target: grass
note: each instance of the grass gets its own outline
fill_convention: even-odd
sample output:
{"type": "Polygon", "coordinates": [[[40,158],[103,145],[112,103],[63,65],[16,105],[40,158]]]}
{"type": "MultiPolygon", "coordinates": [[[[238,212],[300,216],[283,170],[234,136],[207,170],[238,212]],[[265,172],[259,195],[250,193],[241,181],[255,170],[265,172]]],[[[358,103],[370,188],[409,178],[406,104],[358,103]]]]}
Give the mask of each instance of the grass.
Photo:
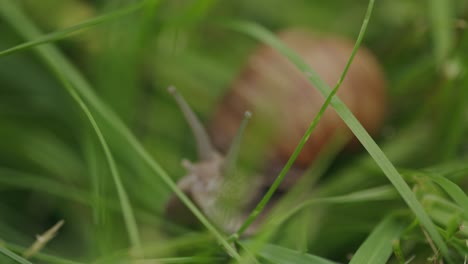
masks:
{"type": "MultiPolygon", "coordinates": [[[[328,95],[324,95],[326,99],[294,151],[268,191],[244,223],[233,236],[238,237],[243,234],[263,210],[277,189],[304,147],[321,118],[337,92],[343,81],[355,56],[364,36],[374,5],[374,1],[371,0],[368,7],[365,18],[355,45],[348,61],[337,83],[333,89],[328,95]]],[[[274,45],[273,41],[268,42],[268,39],[272,39],[274,38],[260,28],[256,28],[256,25],[242,24],[234,24],[232,27],[263,40],[272,46],[276,47],[284,56],[292,55],[288,57],[292,62],[297,56],[295,56],[285,47],[280,44],[278,40],[275,41],[279,44],[274,45]]],[[[304,67],[304,63],[298,58],[295,65],[299,68],[304,67]]],[[[315,80],[311,80],[315,86],[316,84],[315,80]]],[[[306,71],[310,69],[302,69],[306,71]]]]}
{"type": "MultiPolygon", "coordinates": [[[[326,83],[322,81],[316,72],[314,71],[297,56],[285,47],[271,35],[266,31],[253,25],[244,25],[241,29],[255,36],[278,49],[284,55],[290,59],[305,74],[310,76],[309,79],[327,99],[324,105],[325,106],[329,100],[334,108],[343,120],[353,132],[389,179],[409,206],[413,211],[430,234],[433,239],[444,255],[448,256],[448,248],[437,231],[435,226],[409,187],[405,182],[396,169],[377,145],[359,122],[341,100],[333,96],[339,86],[340,82],[330,94],[326,83]]],[[[260,213],[257,209],[252,214],[253,218],[260,213]]],[[[277,187],[280,184],[275,182],[270,190],[274,190],[275,186],[277,187]]],[[[245,225],[238,231],[241,233],[246,229],[245,225]]],[[[304,144],[307,138],[307,134],[301,143],[304,144]]],[[[297,152],[292,155],[293,160],[298,154],[297,152]]],[[[247,223],[253,221],[248,217],[247,223]]],[[[279,174],[284,176],[287,171],[279,174]]],[[[270,192],[265,197],[272,196],[270,192]]],[[[261,203],[259,209],[264,208],[261,203]]],[[[313,128],[316,122],[310,127],[313,128]]],[[[321,108],[322,112],[326,108],[321,108]]],[[[285,166],[286,169],[290,163],[285,166]]]]}
{"type": "MultiPolygon", "coordinates": [[[[67,60],[67,59],[51,46],[39,48],[39,53],[45,60],[56,74],[66,88],[78,103],[86,114],[98,136],[107,158],[118,191],[123,212],[130,238],[130,239],[138,251],[140,247],[136,225],[130,205],[122,185],[121,185],[115,164],[107,144],[86,105],[80,98],[78,92],[81,92],[83,95],[96,110],[108,120],[114,128],[121,132],[123,137],[140,157],[148,164],[155,173],[159,175],[165,182],[191,210],[197,217],[220,241],[233,256],[237,256],[237,252],[228,244],[221,234],[217,231],[188,198],[182,191],[177,188],[175,184],[157,162],[154,161],[144,149],[142,145],[136,140],[132,134],[112,111],[108,110],[104,104],[93,94],[92,90],[77,70],[67,60]],[[65,69],[61,68],[65,66],[65,69]]],[[[12,2],[5,2],[4,13],[9,18],[13,25],[18,27],[18,30],[26,36],[31,38],[37,36],[39,33],[35,27],[17,10],[12,2]]]]}
{"type": "MultiPolygon", "coordinates": [[[[86,5],[87,16],[63,28],[61,17],[68,17],[52,0],[43,3],[57,8],[53,15],[45,15],[30,1],[0,0],[0,30],[4,36],[0,41],[0,108],[3,118],[0,124],[0,239],[0,261],[11,263],[114,263],[118,260],[139,263],[222,263],[226,262],[283,263],[400,263],[411,258],[413,263],[423,263],[427,258],[448,263],[460,263],[468,254],[466,232],[460,228],[468,219],[466,188],[468,167],[466,132],[468,127],[466,102],[466,60],[467,36],[454,22],[467,16],[464,1],[429,1],[427,12],[422,12],[420,2],[408,7],[403,1],[360,1],[351,4],[334,1],[321,3],[294,1],[282,12],[273,9],[267,1],[222,3],[210,0],[189,3],[164,1],[123,1],[119,4],[94,4],[73,0],[62,1],[63,6],[86,5]],[[195,157],[194,144],[180,115],[165,90],[169,84],[175,84],[203,121],[207,121],[217,102],[257,42],[245,36],[250,36],[277,49],[301,70],[326,99],[295,151],[261,201],[235,234],[226,234],[216,227],[176,185],[176,179],[183,175],[179,160],[195,157]],[[242,236],[269,203],[328,106],[334,108],[366,150],[351,155],[332,151],[314,165],[307,188],[290,193],[291,200],[278,208],[257,235],[247,239],[242,236]],[[389,93],[391,109],[385,130],[375,142],[344,103],[335,95],[362,41],[380,57],[390,82],[389,93]],[[336,32],[354,39],[362,22],[362,27],[347,65],[333,90],[294,52],[277,40],[273,32],[281,28],[296,25],[336,32]],[[203,228],[193,229],[176,225],[164,215],[165,204],[173,192],[190,211],[203,228]],[[41,253],[30,260],[19,257],[34,241],[34,236],[60,219],[67,223],[41,253]],[[404,18],[404,14],[410,14],[403,26],[391,19],[391,15],[404,18]],[[410,37],[399,46],[384,43],[398,43],[400,31],[410,37]],[[53,24],[51,34],[38,29],[53,24]]],[[[241,157],[253,146],[241,146],[241,157]]]]}

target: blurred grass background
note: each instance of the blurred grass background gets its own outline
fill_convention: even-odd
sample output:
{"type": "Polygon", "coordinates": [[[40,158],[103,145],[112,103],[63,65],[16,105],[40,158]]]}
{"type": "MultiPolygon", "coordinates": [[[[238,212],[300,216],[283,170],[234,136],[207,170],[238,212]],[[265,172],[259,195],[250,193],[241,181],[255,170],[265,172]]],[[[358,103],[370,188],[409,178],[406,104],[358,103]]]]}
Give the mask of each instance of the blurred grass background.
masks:
{"type": "MultiPolygon", "coordinates": [[[[213,1],[146,1],[142,8],[101,25],[89,28],[56,43],[92,85],[99,97],[111,107],[174,180],[186,174],[179,161],[184,158],[196,161],[193,137],[187,134],[187,124],[165,88],[171,84],[177,87],[204,123],[208,124],[217,103],[245,62],[246,58],[258,43],[253,39],[220,26],[225,19],[253,21],[275,31],[290,27],[305,27],[313,31],[339,34],[355,39],[369,1],[309,1],[301,0],[213,1]]],[[[62,218],[67,222],[44,252],[49,253],[33,263],[66,263],[69,259],[86,263],[107,258],[126,259],[129,243],[120,210],[118,197],[102,151],[88,122],[62,85],[34,52],[30,49],[0,57],[0,238],[15,251],[20,252],[34,242],[34,235],[43,232],[62,218]],[[59,258],[51,261],[50,254],[59,258]]],[[[465,33],[468,1],[380,0],[376,4],[364,42],[377,56],[385,69],[389,83],[388,93],[390,104],[388,118],[378,142],[395,166],[400,169],[440,228],[447,231],[452,220],[459,224],[468,220],[459,209],[440,204],[450,199],[428,179],[430,173],[449,177],[463,189],[467,187],[467,170],[468,80],[467,76],[468,38],[465,33]]],[[[173,261],[193,263],[226,262],[226,257],[207,233],[177,226],[165,219],[163,211],[171,192],[160,178],[148,169],[104,122],[97,117],[116,159],[122,180],[135,213],[147,258],[197,256],[173,261]]],[[[351,204],[321,204],[312,206],[304,225],[291,225],[272,238],[270,243],[308,252],[336,261],[345,262],[380,221],[389,214],[407,209],[400,198],[351,204]],[[307,239],[298,239],[299,227],[308,229],[307,239]]],[[[137,1],[19,0],[15,1],[43,32],[56,31],[132,4],[137,1]]],[[[363,150],[352,155],[340,154],[314,189],[315,197],[339,195],[389,183],[367,153],[363,150]]],[[[423,263],[432,252],[419,228],[413,229],[401,238],[406,256],[418,256],[412,263],[423,263]]],[[[0,51],[26,42],[2,16],[0,26],[0,51]]],[[[468,234],[455,231],[454,245],[461,245],[468,234]]],[[[466,247],[460,246],[454,253],[461,260],[468,251],[466,247]]],[[[9,259],[0,257],[0,261],[8,263],[9,259]]]]}

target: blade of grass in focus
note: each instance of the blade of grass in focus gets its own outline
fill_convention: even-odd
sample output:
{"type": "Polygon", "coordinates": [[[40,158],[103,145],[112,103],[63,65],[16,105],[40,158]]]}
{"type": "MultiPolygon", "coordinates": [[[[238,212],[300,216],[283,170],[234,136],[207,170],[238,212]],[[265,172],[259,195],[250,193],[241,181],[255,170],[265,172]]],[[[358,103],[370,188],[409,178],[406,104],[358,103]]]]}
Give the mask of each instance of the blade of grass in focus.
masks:
{"type": "MultiPolygon", "coordinates": [[[[265,244],[276,234],[279,225],[290,218],[288,217],[295,213],[287,214],[292,208],[296,208],[296,204],[303,199],[302,195],[311,190],[308,188],[313,186],[316,181],[324,174],[326,170],[331,164],[338,152],[345,143],[345,137],[335,137],[336,141],[328,146],[326,148],[319,156],[311,169],[304,176],[312,176],[308,178],[303,177],[293,189],[289,190],[287,195],[280,200],[273,210],[269,217],[270,220],[265,223],[256,237],[249,242],[249,249],[252,253],[257,255],[265,244]]],[[[313,218],[308,218],[305,226],[312,225],[314,221],[310,219],[319,219],[321,214],[316,211],[313,212],[313,218]]],[[[306,252],[305,247],[306,240],[297,243],[302,243],[302,253],[306,252]]],[[[307,235],[307,232],[302,232],[304,240],[307,235]]],[[[308,215],[309,215],[309,212],[304,212],[308,215]]]]}
{"type": "Polygon", "coordinates": [[[383,264],[387,262],[391,255],[393,250],[392,242],[399,237],[403,230],[405,226],[401,222],[397,221],[394,217],[388,217],[381,222],[373,231],[365,241],[359,248],[352,258],[350,264],[383,264]]]}
{"type": "MultiPolygon", "coordinates": [[[[338,97],[334,96],[331,101],[331,105],[363,145],[391,182],[428,232],[435,243],[440,249],[444,256],[448,257],[448,248],[435,226],[414,194],[394,166],[359,122],[343,102],[338,97]]],[[[268,44],[276,49],[287,58],[306,75],[309,80],[320,93],[325,97],[330,96],[330,89],[326,83],[321,79],[319,75],[296,54],[277,39],[273,34],[256,24],[245,22],[239,22],[235,23],[231,23],[230,27],[238,31],[251,36],[268,44]]]]}
{"type": "MultiPolygon", "coordinates": [[[[40,56],[48,66],[53,69],[59,69],[70,82],[77,91],[107,123],[116,131],[135,153],[135,155],[140,157],[169,187],[178,197],[192,212],[199,220],[218,240],[224,247],[230,255],[238,260],[239,256],[235,249],[229,244],[223,236],[206,218],[191,201],[177,186],[164,169],[154,160],[130,131],[122,122],[100,99],[94,92],[90,85],[73,65],[54,47],[50,45],[38,47],[37,50],[40,56]]],[[[0,11],[2,15],[11,26],[17,30],[21,35],[27,39],[34,39],[40,36],[40,32],[16,6],[13,1],[7,0],[3,0],[3,7],[0,11]]]]}
{"type": "MultiPolygon", "coordinates": [[[[374,5],[374,0],[370,0],[367,9],[358,37],[349,59],[337,83],[331,92],[324,96],[326,99],[293,152],[285,165],[282,169],[272,185],[239,229],[234,233],[232,237],[235,238],[239,237],[255,220],[269,201],[280,184],[295,161],[314,130],[331,101],[333,97],[337,92],[346,75],[355,56],[366,31],[367,27],[374,5]]],[[[256,32],[249,32],[248,28],[252,29],[256,26],[253,24],[244,24],[244,28],[241,23],[235,24],[230,25],[246,33],[253,33],[253,35],[261,39],[260,34],[269,35],[272,39],[277,41],[280,43],[273,35],[266,30],[264,30],[260,27],[257,28],[256,32]]],[[[305,65],[306,65],[298,56],[298,61],[305,65]]],[[[281,47],[286,51],[287,47],[281,47]]],[[[273,45],[274,48],[278,48],[273,45]]]]}
{"type": "Polygon", "coordinates": [[[358,203],[362,202],[391,200],[398,198],[397,194],[392,186],[383,186],[379,187],[358,191],[343,195],[331,197],[326,197],[308,200],[303,202],[289,210],[284,210],[276,212],[270,216],[269,220],[265,223],[259,235],[249,245],[251,250],[255,253],[260,251],[264,245],[277,231],[282,225],[285,222],[295,214],[307,207],[314,205],[337,204],[358,203]]]}

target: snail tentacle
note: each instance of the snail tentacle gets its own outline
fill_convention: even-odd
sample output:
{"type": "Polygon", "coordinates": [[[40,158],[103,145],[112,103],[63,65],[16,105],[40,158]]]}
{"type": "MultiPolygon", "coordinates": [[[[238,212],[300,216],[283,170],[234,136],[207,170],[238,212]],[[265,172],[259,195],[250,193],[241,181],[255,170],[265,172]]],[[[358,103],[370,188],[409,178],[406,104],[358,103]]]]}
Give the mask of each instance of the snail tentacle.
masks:
{"type": "Polygon", "coordinates": [[[250,111],[246,111],[240,125],[235,137],[231,144],[227,153],[226,156],[222,169],[222,174],[225,178],[229,178],[235,171],[241,143],[242,139],[243,136],[248,123],[252,115],[250,111]]]}
{"type": "Polygon", "coordinates": [[[212,158],[216,152],[206,131],[202,124],[196,115],[185,100],[182,95],[179,94],[177,90],[174,86],[169,86],[168,90],[173,96],[184,115],[194,135],[196,142],[198,155],[200,160],[208,160],[212,158]]]}

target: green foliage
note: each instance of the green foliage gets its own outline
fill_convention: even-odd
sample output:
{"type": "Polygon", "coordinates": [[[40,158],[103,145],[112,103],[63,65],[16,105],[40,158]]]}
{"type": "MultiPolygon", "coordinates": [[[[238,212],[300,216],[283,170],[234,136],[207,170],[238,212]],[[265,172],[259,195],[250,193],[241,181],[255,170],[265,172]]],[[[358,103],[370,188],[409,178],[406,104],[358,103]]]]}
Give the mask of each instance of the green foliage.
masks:
{"type": "Polygon", "coordinates": [[[316,256],[306,254],[292,250],[286,248],[273,245],[266,245],[259,254],[262,257],[268,260],[272,263],[282,264],[291,263],[295,263],[299,264],[304,263],[329,264],[336,263],[316,256]]]}
{"type": "MultiPolygon", "coordinates": [[[[468,254],[468,198],[466,192],[468,185],[468,88],[467,62],[468,36],[465,32],[468,6],[463,0],[430,1],[381,0],[375,1],[283,1],[279,0],[199,1],[123,0],[113,1],[51,0],[0,0],[0,220],[0,263],[215,263],[243,262],[256,263],[377,263],[424,263],[429,259],[461,264],[468,254]],[[175,183],[183,176],[182,159],[196,160],[195,144],[179,111],[166,91],[166,86],[175,85],[204,123],[208,124],[218,103],[256,45],[256,39],[274,47],[299,67],[327,100],[316,117],[310,117],[311,126],[289,161],[252,215],[234,235],[222,233],[175,183]],[[344,104],[334,95],[346,75],[346,68],[333,90],[299,57],[277,40],[273,32],[289,27],[304,27],[319,33],[331,33],[355,39],[363,23],[347,68],[360,44],[369,47],[383,64],[389,82],[388,95],[390,107],[386,124],[381,134],[373,140],[344,104]],[[285,177],[327,106],[335,109],[367,151],[339,152],[345,143],[339,140],[317,159],[302,181],[278,203],[255,236],[243,237],[243,233],[278,195],[276,188],[285,177]],[[171,222],[165,214],[166,203],[173,192],[186,206],[203,229],[194,229],[171,222]],[[34,241],[35,235],[49,228],[60,219],[65,219],[65,225],[47,246],[30,260],[20,257],[34,241]]],[[[241,145],[234,155],[242,167],[257,150],[252,144],[241,145]]]]}
{"type": "Polygon", "coordinates": [[[404,227],[404,224],[400,223],[393,217],[389,217],[380,223],[372,232],[363,244],[359,248],[353,256],[350,263],[351,264],[360,263],[358,264],[371,263],[386,263],[390,257],[392,252],[392,244],[395,239],[398,239],[404,227]]]}
{"type": "Polygon", "coordinates": [[[32,263],[25,259],[6,248],[2,246],[0,246],[0,253],[1,253],[18,263],[25,264],[30,264],[32,263]]]}

